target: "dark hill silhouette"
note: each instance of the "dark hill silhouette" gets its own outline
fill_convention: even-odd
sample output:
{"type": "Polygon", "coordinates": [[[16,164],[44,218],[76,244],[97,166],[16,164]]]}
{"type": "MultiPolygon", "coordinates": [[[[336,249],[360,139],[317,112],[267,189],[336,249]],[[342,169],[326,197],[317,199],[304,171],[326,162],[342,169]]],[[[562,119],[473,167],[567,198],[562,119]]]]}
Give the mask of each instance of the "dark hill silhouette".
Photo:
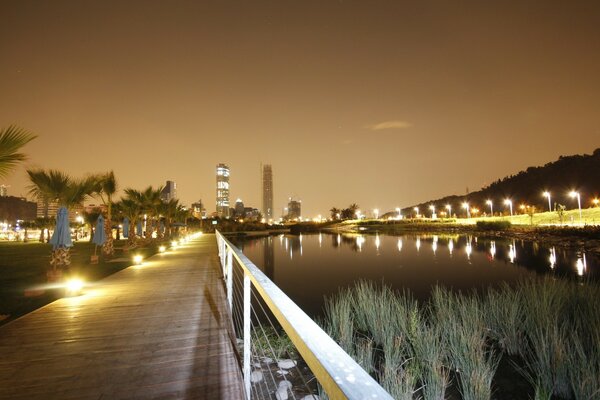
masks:
{"type": "Polygon", "coordinates": [[[519,204],[534,205],[538,211],[548,211],[548,201],[542,194],[546,189],[551,193],[552,209],[557,204],[562,204],[570,208],[577,207],[576,199],[571,198],[568,193],[572,190],[576,190],[580,193],[582,208],[590,207],[592,199],[598,196],[600,189],[600,147],[590,155],[561,156],[558,160],[539,167],[530,167],[525,170],[498,180],[476,192],[472,192],[465,196],[454,195],[413,205],[402,210],[404,215],[413,215],[415,206],[419,207],[421,213],[430,216],[429,206],[434,203],[437,211],[444,211],[445,204],[451,204],[453,214],[462,215],[466,212],[460,205],[467,200],[471,207],[477,207],[482,212],[489,213],[489,208],[486,204],[486,199],[492,199],[495,213],[509,211],[503,203],[503,199],[512,198],[514,213],[519,212],[519,204]]]}

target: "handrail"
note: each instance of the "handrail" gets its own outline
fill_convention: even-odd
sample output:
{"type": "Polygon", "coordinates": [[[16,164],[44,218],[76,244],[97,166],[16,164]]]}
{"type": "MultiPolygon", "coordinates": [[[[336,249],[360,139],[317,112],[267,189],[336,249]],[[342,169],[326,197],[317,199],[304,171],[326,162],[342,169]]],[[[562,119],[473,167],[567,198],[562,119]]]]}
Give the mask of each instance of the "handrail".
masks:
{"type": "MultiPolygon", "coordinates": [[[[230,268],[227,274],[231,275],[232,256],[236,259],[244,274],[255,287],[260,296],[278,321],[325,391],[331,399],[347,399],[351,400],[374,399],[392,400],[393,398],[365,371],[325,332],[235,246],[218,231],[215,230],[223,268],[230,268]]],[[[231,291],[230,279],[228,279],[227,290],[231,291]]],[[[228,293],[229,300],[232,294],[228,293]]],[[[249,338],[244,337],[245,342],[249,338]]]]}

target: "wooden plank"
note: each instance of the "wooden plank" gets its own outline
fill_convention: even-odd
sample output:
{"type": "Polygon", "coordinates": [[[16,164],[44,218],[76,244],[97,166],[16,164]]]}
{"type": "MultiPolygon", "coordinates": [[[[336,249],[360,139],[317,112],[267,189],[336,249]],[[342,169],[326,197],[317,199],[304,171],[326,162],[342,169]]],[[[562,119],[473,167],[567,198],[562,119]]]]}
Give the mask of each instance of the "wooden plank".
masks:
{"type": "Polygon", "coordinates": [[[226,302],[214,235],[204,235],[186,246],[168,254],[154,256],[139,267],[127,268],[86,289],[83,295],[59,300],[7,324],[0,328],[0,398],[23,399],[144,399],[148,398],[243,399],[243,385],[239,363],[232,341],[231,322],[226,302]]]}

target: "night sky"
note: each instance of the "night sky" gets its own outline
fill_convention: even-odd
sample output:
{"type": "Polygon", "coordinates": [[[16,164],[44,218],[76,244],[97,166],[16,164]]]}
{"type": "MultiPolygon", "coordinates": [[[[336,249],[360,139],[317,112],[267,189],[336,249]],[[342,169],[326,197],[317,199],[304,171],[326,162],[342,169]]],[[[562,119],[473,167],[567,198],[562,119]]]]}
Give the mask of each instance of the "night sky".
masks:
{"type": "Polygon", "coordinates": [[[165,180],[177,181],[180,201],[187,204],[202,198],[209,212],[215,210],[215,166],[222,161],[231,167],[231,200],[241,197],[247,205],[260,207],[260,162],[273,164],[276,216],[290,195],[302,199],[304,216],[325,215],[330,207],[358,203],[362,210],[388,210],[451,194],[463,194],[527,167],[553,161],[560,155],[591,152],[600,145],[600,1],[358,1],[175,1],[0,1],[0,127],[16,124],[40,136],[24,148],[30,159],[4,181],[12,195],[26,194],[25,166],[61,169],[76,176],[114,169],[121,188],[163,185],[165,180]]]}

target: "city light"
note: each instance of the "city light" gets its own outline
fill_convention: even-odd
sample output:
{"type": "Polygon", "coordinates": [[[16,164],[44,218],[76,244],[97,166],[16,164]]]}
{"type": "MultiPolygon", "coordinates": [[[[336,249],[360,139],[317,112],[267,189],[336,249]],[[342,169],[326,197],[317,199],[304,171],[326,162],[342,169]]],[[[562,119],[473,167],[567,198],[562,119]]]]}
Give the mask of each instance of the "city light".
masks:
{"type": "Polygon", "coordinates": [[[505,199],[504,202],[504,204],[509,206],[510,208],[510,215],[513,216],[513,204],[511,199],[505,199]]]}
{"type": "Polygon", "coordinates": [[[379,215],[379,209],[374,209],[375,219],[378,219],[379,215]]]}
{"type": "Polygon", "coordinates": [[[551,195],[549,191],[544,191],[543,194],[544,197],[547,197],[548,201],[549,212],[553,211],[552,210],[551,203],[551,195]]]}
{"type": "Polygon", "coordinates": [[[598,198],[594,198],[592,201],[592,202],[596,208],[597,206],[598,208],[600,201],[598,198]]]}
{"type": "Polygon", "coordinates": [[[582,217],[582,213],[581,204],[580,193],[575,191],[572,191],[568,194],[573,198],[575,198],[576,196],[578,203],[578,207],[579,211],[580,221],[581,223],[582,217]]]}
{"type": "Polygon", "coordinates": [[[435,204],[434,206],[433,204],[429,206],[429,208],[431,211],[432,212],[431,217],[432,219],[436,219],[435,206],[435,204]]]}
{"type": "Polygon", "coordinates": [[[467,214],[467,217],[470,218],[471,218],[470,209],[468,202],[464,202],[462,205],[462,207],[466,210],[467,214]]]}
{"type": "Polygon", "coordinates": [[[166,247],[163,245],[164,246],[159,246],[159,251],[160,253],[164,253],[166,251],[166,247]]]}
{"type": "Polygon", "coordinates": [[[451,218],[452,216],[451,210],[452,208],[450,204],[448,204],[444,207],[448,210],[448,217],[451,218]]]}
{"type": "Polygon", "coordinates": [[[143,256],[138,254],[133,257],[134,264],[137,265],[141,265],[143,261],[143,256]]]}
{"type": "Polygon", "coordinates": [[[493,204],[492,200],[488,199],[486,202],[487,206],[488,204],[490,208],[490,213],[492,217],[493,215],[493,204]]]}
{"type": "Polygon", "coordinates": [[[418,219],[419,215],[419,207],[414,207],[414,211],[416,212],[416,216],[418,219]]]}
{"type": "Polygon", "coordinates": [[[401,210],[398,206],[396,209],[396,211],[398,215],[397,214],[397,219],[401,219],[401,210]]]}

